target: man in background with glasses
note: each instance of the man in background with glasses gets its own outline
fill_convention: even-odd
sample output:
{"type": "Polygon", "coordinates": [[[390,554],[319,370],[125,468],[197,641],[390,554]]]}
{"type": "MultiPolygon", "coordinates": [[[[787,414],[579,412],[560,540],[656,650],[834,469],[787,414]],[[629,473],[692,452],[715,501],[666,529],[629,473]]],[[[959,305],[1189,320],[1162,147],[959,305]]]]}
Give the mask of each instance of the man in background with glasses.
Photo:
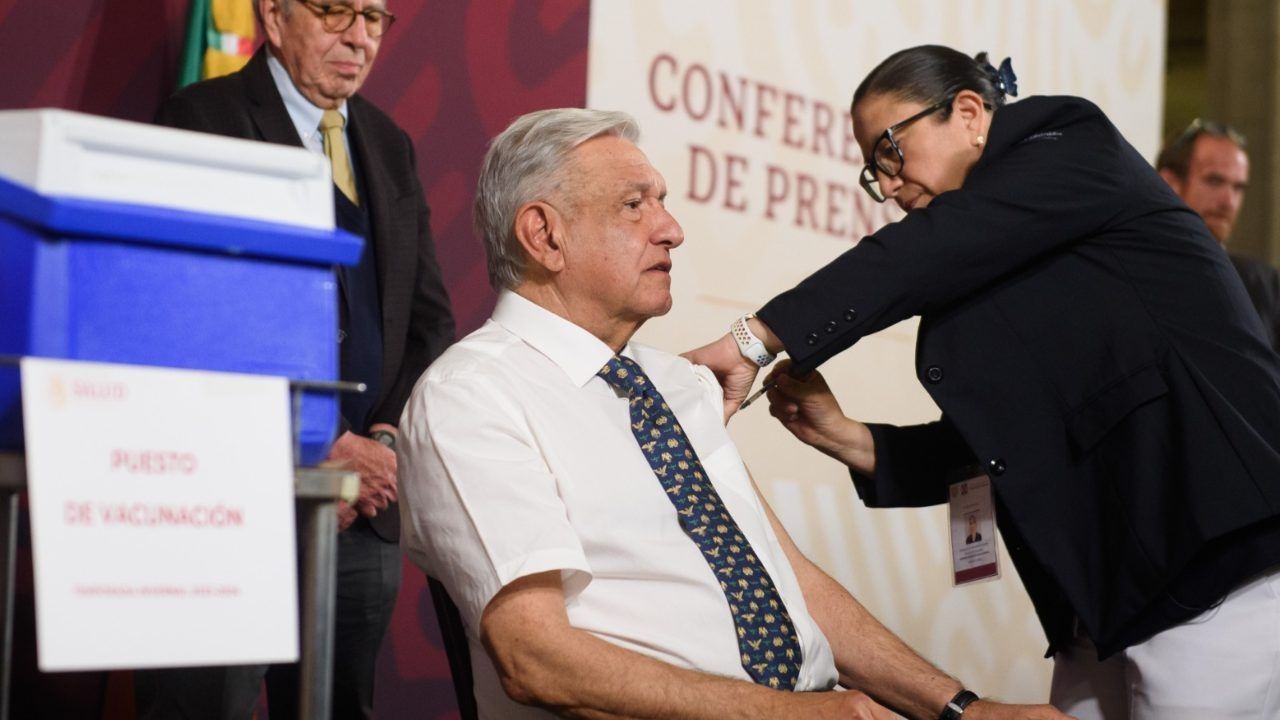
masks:
{"type": "MultiPolygon", "coordinates": [[[[1188,206],[1205,220],[1207,227],[1220,244],[1227,246],[1243,202],[1248,182],[1249,167],[1245,138],[1229,126],[1196,118],[1187,129],[1164,147],[1157,158],[1156,169],[1188,206]]],[[[1263,322],[1264,330],[1273,348],[1280,352],[1280,271],[1264,262],[1230,253],[1230,258],[1263,322]]]]}
{"type": "MultiPolygon", "coordinates": [[[[340,434],[327,459],[360,472],[361,486],[357,503],[339,508],[338,568],[333,687],[333,717],[371,717],[375,664],[400,584],[399,522],[394,448],[399,416],[414,382],[452,340],[454,323],[436,260],[411,140],[386,114],[356,94],[374,65],[381,39],[395,21],[383,0],[253,0],[266,42],[240,72],[188,86],[166,101],[156,117],[159,124],[304,148],[327,157],[333,170],[336,225],[366,239],[359,265],[339,269],[339,351],[341,379],[366,383],[367,392],[342,396],[340,434]]],[[[136,676],[140,718],[251,718],[265,672],[272,720],[297,716],[298,677],[296,665],[150,671],[136,676]]]]}

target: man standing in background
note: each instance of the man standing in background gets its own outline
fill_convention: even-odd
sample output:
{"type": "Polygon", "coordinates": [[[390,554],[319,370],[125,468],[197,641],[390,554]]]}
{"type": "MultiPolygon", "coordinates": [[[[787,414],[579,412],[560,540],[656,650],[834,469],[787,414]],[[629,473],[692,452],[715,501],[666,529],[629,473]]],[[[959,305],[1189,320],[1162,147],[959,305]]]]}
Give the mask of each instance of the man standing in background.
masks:
{"type": "MultiPolygon", "coordinates": [[[[165,102],[156,119],[163,125],[305,148],[328,157],[334,176],[336,225],[365,239],[365,250],[358,265],[339,269],[341,379],[366,383],[367,393],[343,395],[341,432],[327,459],[360,472],[360,496],[354,506],[340,505],[333,713],[338,718],[371,717],[376,660],[400,584],[399,519],[397,501],[395,445],[398,419],[414,382],[453,339],[454,323],[436,260],[411,140],[388,116],[356,93],[372,68],[382,37],[395,20],[382,0],[315,2],[311,0],[255,0],[255,10],[267,41],[240,72],[188,86],[165,102]]],[[[272,720],[297,716],[298,678],[296,665],[162,670],[137,674],[139,717],[250,718],[265,672],[272,720]]]]}
{"type": "MultiPolygon", "coordinates": [[[[1156,166],[1161,175],[1190,208],[1202,217],[1211,233],[1225,248],[1233,231],[1247,189],[1249,166],[1244,137],[1228,126],[1215,122],[1196,119],[1184,132],[1168,144],[1159,154],[1156,166]]],[[[1230,258],[1263,322],[1265,333],[1273,348],[1280,350],[1280,271],[1264,262],[1230,253],[1230,258]]]]}

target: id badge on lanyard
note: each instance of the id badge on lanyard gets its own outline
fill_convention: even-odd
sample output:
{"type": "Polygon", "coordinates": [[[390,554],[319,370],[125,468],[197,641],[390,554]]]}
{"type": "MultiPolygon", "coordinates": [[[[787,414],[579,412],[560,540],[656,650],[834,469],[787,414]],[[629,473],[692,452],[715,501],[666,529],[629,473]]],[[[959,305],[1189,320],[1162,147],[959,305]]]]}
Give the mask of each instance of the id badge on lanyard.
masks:
{"type": "Polygon", "coordinates": [[[975,467],[962,475],[965,479],[952,483],[949,489],[949,520],[953,567],[953,585],[959,586],[1000,577],[999,557],[995,523],[993,493],[990,478],[975,467]]]}

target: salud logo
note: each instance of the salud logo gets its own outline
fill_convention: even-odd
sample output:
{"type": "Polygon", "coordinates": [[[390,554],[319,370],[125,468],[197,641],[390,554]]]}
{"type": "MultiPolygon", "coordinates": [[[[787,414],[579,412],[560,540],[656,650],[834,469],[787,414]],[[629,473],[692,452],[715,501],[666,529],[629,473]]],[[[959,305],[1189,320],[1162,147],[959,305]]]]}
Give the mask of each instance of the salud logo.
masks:
{"type": "Polygon", "coordinates": [[[51,405],[55,408],[60,409],[66,406],[67,398],[67,385],[61,374],[54,374],[49,377],[49,390],[48,395],[51,405]]]}

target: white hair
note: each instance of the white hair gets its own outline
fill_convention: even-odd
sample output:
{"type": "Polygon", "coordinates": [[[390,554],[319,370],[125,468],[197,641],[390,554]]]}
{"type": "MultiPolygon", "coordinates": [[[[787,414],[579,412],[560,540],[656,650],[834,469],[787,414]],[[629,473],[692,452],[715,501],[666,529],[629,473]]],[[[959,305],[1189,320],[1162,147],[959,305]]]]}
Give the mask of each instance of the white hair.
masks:
{"type": "Polygon", "coordinates": [[[490,143],[479,177],[474,210],[475,229],[484,240],[487,258],[489,282],[495,290],[515,288],[522,280],[525,257],[523,249],[515,234],[516,211],[524,204],[546,197],[559,186],[566,157],[579,145],[597,137],[614,136],[633,142],[638,140],[639,130],[635,120],[624,112],[574,108],[560,108],[531,112],[518,118],[490,143]]]}

